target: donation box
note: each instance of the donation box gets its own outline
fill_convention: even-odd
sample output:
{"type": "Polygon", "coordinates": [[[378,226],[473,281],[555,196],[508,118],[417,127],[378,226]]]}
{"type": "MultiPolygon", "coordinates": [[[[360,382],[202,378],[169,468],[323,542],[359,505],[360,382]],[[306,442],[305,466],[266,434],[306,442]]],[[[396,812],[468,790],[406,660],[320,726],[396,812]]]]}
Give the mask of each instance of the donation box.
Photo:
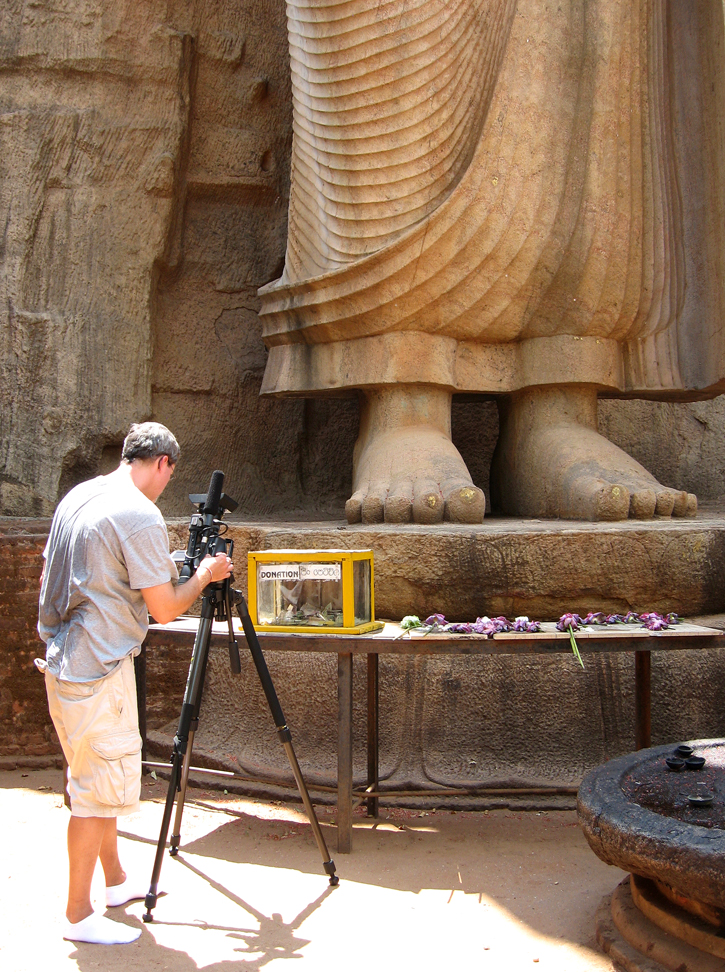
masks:
{"type": "Polygon", "coordinates": [[[372,550],[267,550],[248,553],[248,601],[251,619],[256,629],[262,631],[358,634],[381,629],[384,623],[375,621],[373,555],[372,550]]]}

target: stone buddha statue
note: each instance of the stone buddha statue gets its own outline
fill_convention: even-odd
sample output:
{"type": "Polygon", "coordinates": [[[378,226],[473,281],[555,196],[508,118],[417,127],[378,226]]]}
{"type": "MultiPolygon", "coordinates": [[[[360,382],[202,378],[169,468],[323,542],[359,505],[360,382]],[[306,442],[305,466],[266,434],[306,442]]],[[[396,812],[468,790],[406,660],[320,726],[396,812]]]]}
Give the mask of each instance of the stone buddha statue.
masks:
{"type": "Polygon", "coordinates": [[[354,491],[346,506],[348,522],[481,522],[486,502],[450,438],[450,403],[455,392],[498,395],[501,427],[490,479],[494,502],[505,514],[597,520],[694,515],[696,496],[668,487],[597,431],[598,396],[686,400],[710,397],[725,390],[723,136],[725,100],[722,3],[623,0],[287,0],[294,107],[294,136],[287,250],[283,277],[261,290],[264,337],[270,351],[262,391],[274,394],[329,395],[358,390],[362,404],[360,433],[354,452],[354,491]]]}

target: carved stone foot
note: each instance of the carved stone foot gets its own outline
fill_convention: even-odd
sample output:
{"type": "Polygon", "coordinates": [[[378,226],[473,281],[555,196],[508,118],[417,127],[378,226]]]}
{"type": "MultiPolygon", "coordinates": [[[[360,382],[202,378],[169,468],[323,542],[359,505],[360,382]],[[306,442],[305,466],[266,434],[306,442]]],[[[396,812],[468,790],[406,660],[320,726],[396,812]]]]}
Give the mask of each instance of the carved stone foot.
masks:
{"type": "Polygon", "coordinates": [[[562,386],[526,389],[501,405],[501,428],[492,468],[491,484],[493,505],[510,515],[591,520],[645,519],[654,517],[693,516],[697,513],[697,498],[692,494],[663,486],[639,463],[597,432],[596,391],[592,386],[562,386]]]}
{"type": "Polygon", "coordinates": [[[485,499],[483,491],[473,485],[465,464],[450,438],[450,393],[429,386],[397,387],[364,393],[360,432],[354,455],[354,493],[345,505],[348,523],[438,523],[444,520],[463,523],[481,523],[484,517],[485,499]]]}

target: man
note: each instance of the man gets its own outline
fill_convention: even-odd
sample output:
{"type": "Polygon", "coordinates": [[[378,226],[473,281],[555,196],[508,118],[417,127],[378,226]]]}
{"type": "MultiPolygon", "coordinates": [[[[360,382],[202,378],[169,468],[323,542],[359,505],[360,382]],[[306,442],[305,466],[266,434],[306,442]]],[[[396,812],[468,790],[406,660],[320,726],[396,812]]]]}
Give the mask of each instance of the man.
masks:
{"type": "Polygon", "coordinates": [[[232,560],[224,554],[205,558],[194,576],[183,586],[175,586],[176,568],[170,556],[166,526],[156,503],[170,479],[179,455],[179,444],[167,428],[155,422],[133,425],[124,442],[119,469],[73,488],[58,505],[44,554],[38,629],[47,646],[46,659],[35,661],[45,676],[50,712],[67,761],[71,814],[68,831],[69,885],[65,939],[108,944],[126,943],[137,939],[141,931],[93,912],[89,894],[96,861],[100,857],[106,881],[106,903],[109,908],[146,895],[147,884],[126,875],[118,857],[116,817],[139,810],[141,754],[133,661],[148,630],[148,612],[163,624],[187,610],[206,585],[230,576],[232,560]]]}

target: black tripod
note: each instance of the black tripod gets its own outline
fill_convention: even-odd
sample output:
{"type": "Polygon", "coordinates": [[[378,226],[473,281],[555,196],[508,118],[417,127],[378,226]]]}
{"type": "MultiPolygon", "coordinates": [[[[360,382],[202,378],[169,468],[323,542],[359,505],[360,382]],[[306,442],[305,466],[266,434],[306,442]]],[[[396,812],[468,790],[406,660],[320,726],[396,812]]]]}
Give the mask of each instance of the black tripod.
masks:
{"type": "Polygon", "coordinates": [[[330,856],[293,748],[290,734],[242,592],[231,588],[231,577],[224,581],[208,585],[203,592],[201,615],[193,651],[177,733],[175,737],[171,761],[171,774],[149,891],[145,899],[146,912],[143,916],[144,923],[153,921],[152,910],[157,903],[159,878],[176,792],[178,795],[174,827],[170,842],[170,855],[175,856],[178,852],[181,822],[184,806],[194,737],[198,724],[213,620],[228,621],[230,666],[234,674],[240,674],[241,668],[238,645],[233,631],[232,606],[236,606],[251,654],[279,736],[288,758],[323,861],[323,867],[333,887],[339,883],[334,863],[330,856]]]}

